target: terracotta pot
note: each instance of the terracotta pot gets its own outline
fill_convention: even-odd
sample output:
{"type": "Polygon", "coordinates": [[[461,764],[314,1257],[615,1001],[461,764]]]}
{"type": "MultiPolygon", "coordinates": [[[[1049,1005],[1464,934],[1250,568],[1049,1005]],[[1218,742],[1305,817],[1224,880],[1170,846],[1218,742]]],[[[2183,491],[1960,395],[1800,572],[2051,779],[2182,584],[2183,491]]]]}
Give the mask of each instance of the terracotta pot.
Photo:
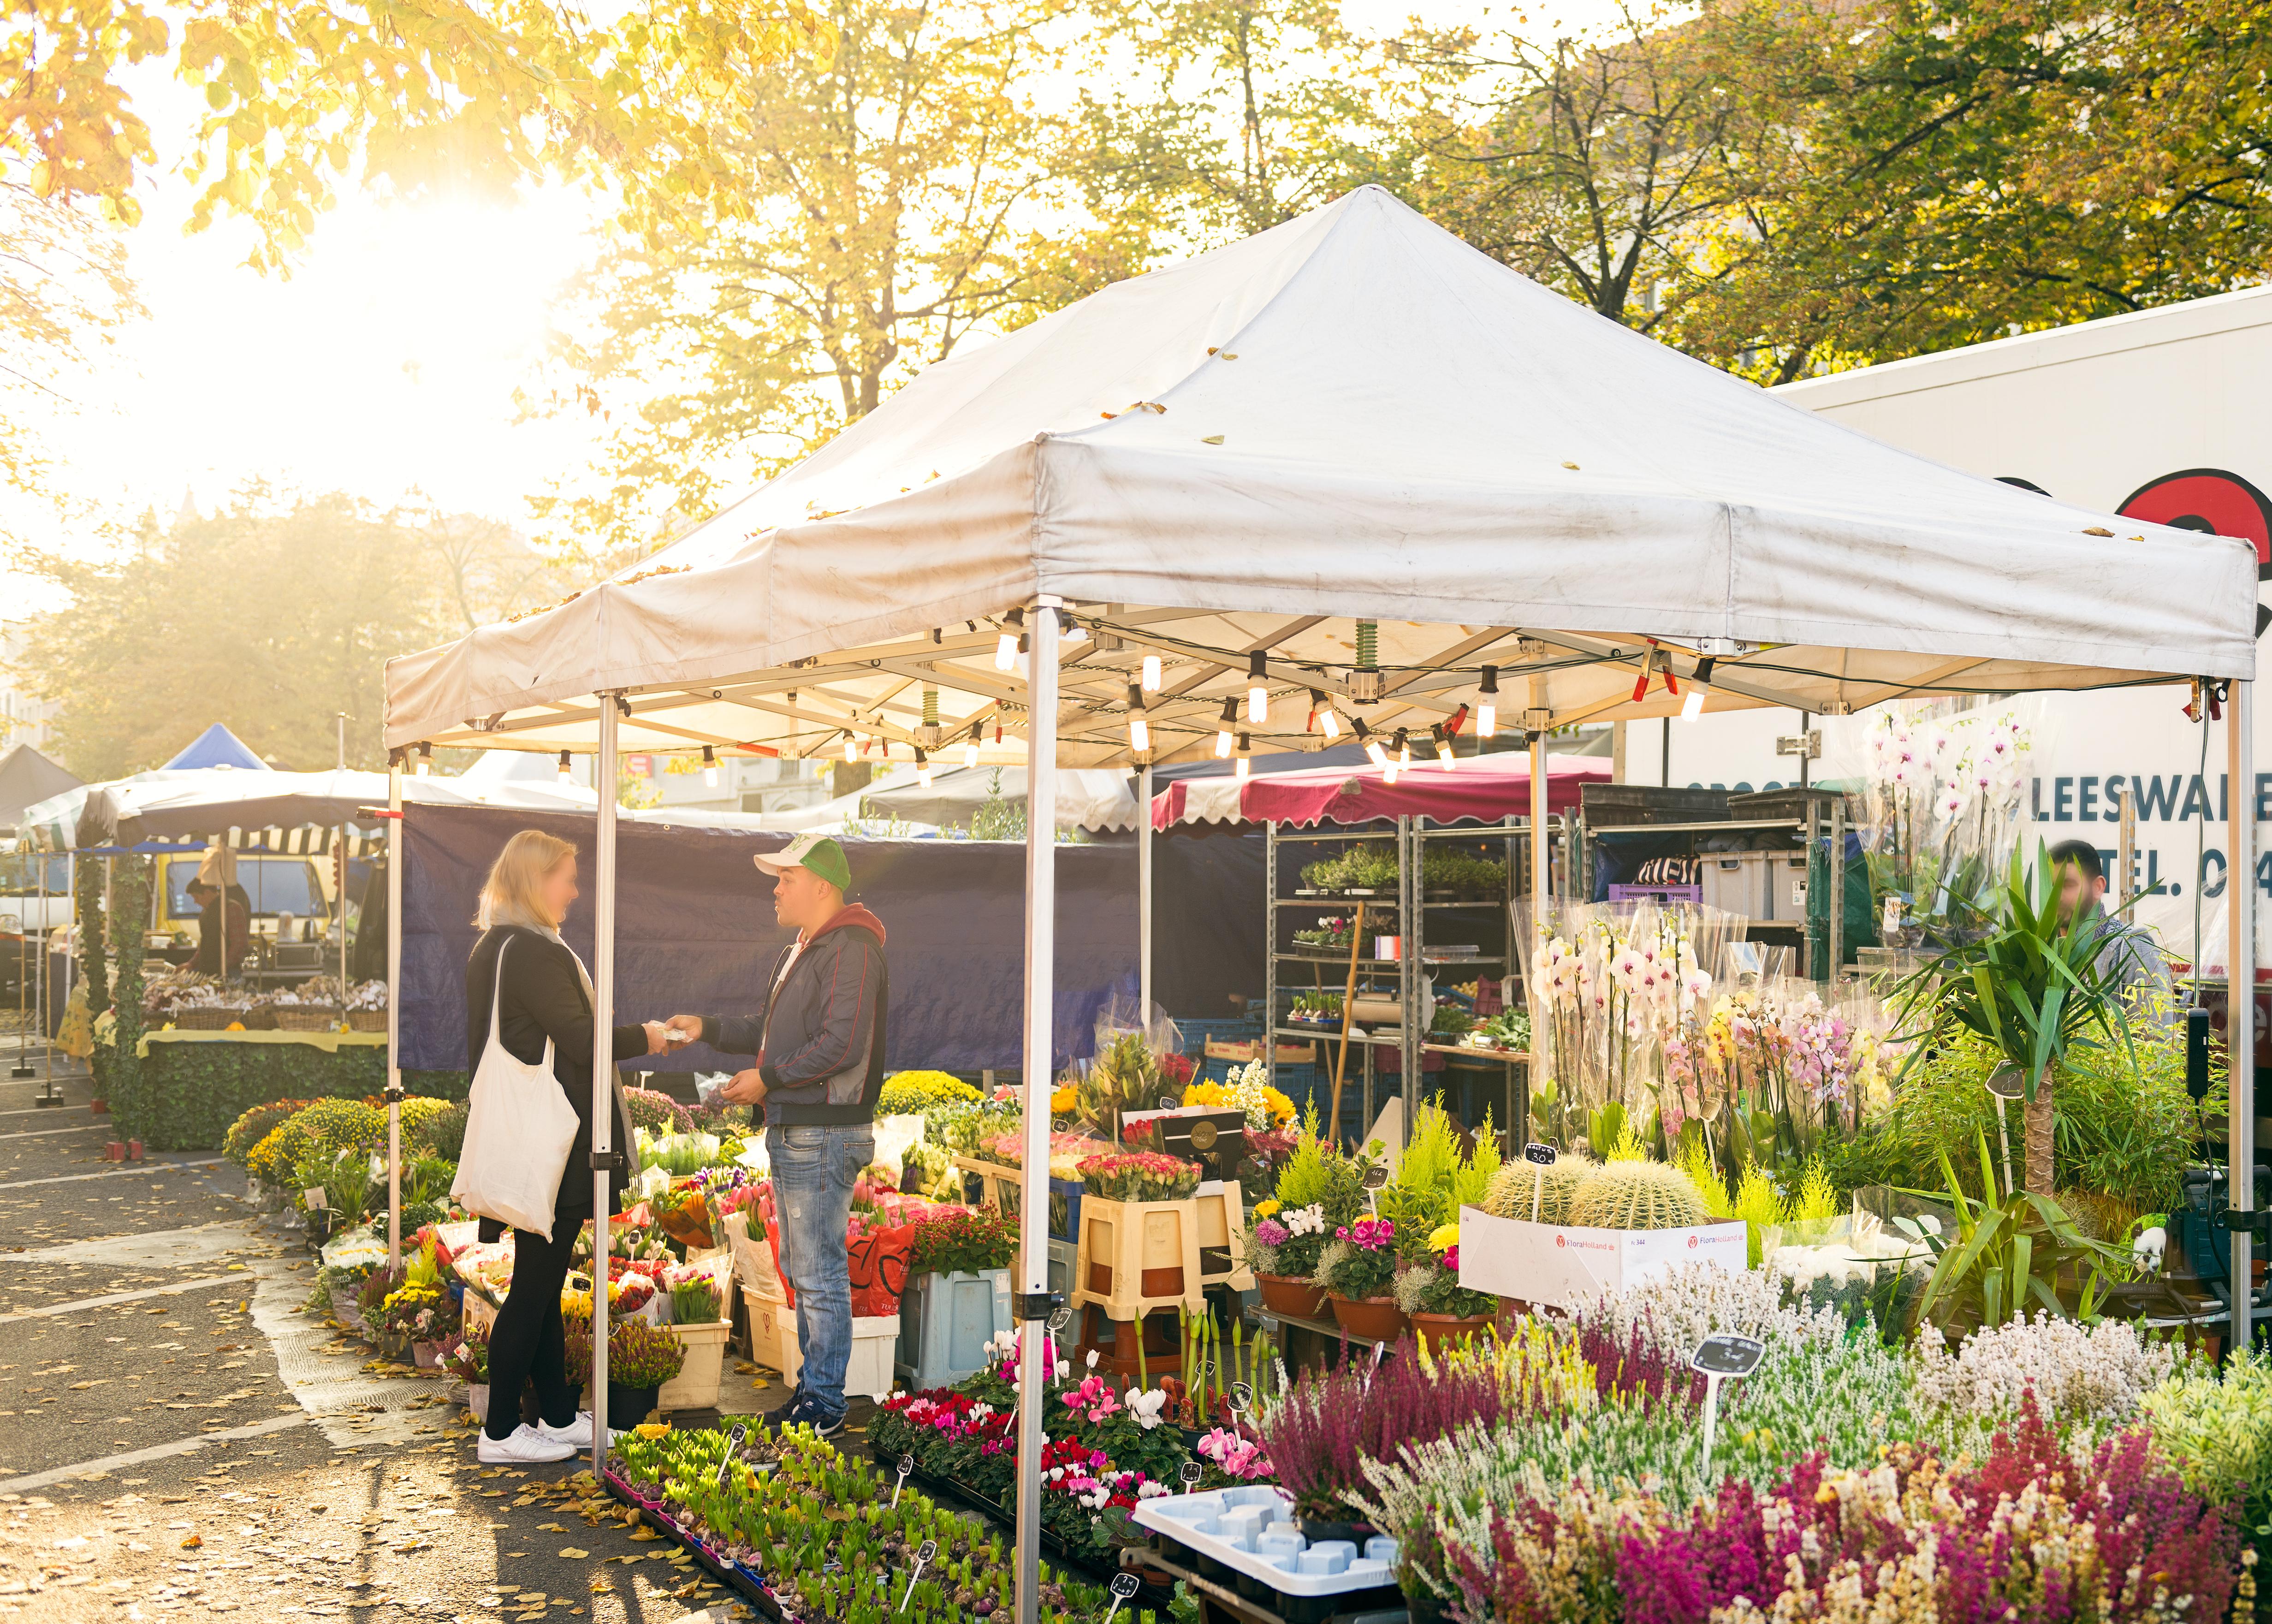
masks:
{"type": "Polygon", "coordinates": [[[1351,1336],[1393,1343],[1409,1327],[1409,1321],[1392,1295],[1358,1299],[1334,1293],[1328,1294],[1335,1320],[1351,1336]]]}
{"type": "Polygon", "coordinates": [[[1417,1313],[1409,1315],[1409,1323],[1420,1340],[1431,1352],[1458,1342],[1462,1337],[1484,1333],[1493,1322],[1493,1315],[1458,1316],[1417,1313]]]}
{"type": "Polygon", "coordinates": [[[443,1361],[445,1345],[439,1341],[415,1341],[411,1344],[415,1368],[428,1370],[439,1368],[443,1361]]]}
{"type": "Polygon", "coordinates": [[[1327,1293],[1313,1286],[1307,1276],[1266,1274],[1259,1271],[1255,1275],[1264,1305],[1274,1313],[1317,1321],[1328,1317],[1327,1293]]]}

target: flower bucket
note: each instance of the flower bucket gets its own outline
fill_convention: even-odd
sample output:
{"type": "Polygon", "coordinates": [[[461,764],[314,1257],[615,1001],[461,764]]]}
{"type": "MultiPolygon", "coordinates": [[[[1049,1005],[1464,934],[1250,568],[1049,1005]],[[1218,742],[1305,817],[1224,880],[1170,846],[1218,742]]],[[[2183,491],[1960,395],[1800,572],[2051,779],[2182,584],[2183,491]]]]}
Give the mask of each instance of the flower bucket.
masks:
{"type": "Polygon", "coordinates": [[[465,1391],[465,1405],[477,1421],[485,1425],[489,1405],[490,1386],[486,1383],[467,1385],[465,1391]]]}
{"type": "Polygon", "coordinates": [[[1393,1296],[1353,1299],[1336,1293],[1328,1294],[1335,1320],[1350,1336],[1381,1343],[1393,1343],[1409,1325],[1393,1296]]]}
{"type": "Polygon", "coordinates": [[[1321,1321],[1330,1316],[1327,1292],[1314,1286],[1307,1276],[1257,1273],[1256,1277],[1264,1306],[1273,1313],[1297,1319],[1321,1321]]]}
{"type": "Polygon", "coordinates": [[[723,1357],[731,1328],[731,1321],[722,1320],[705,1324],[673,1324],[669,1328],[686,1352],[681,1372],[660,1388],[655,1403],[665,1411],[706,1409],[716,1405],[722,1380],[723,1357]]]}
{"type": "Polygon", "coordinates": [[[412,1353],[415,1367],[422,1370],[437,1369],[442,1366],[444,1344],[438,1341],[416,1341],[412,1343],[412,1353]]]}
{"type": "Polygon", "coordinates": [[[1459,1343],[1462,1338],[1484,1333],[1493,1322],[1493,1315],[1462,1316],[1416,1313],[1409,1316],[1409,1322],[1423,1345],[1432,1353],[1459,1343]]]}
{"type": "MultiPolygon", "coordinates": [[[[626,1428],[643,1423],[654,1407],[659,1387],[629,1388],[610,1381],[607,1385],[608,1424],[611,1430],[626,1428]]],[[[591,1408],[591,1390],[588,1382],[583,1390],[584,1408],[591,1408]]]]}

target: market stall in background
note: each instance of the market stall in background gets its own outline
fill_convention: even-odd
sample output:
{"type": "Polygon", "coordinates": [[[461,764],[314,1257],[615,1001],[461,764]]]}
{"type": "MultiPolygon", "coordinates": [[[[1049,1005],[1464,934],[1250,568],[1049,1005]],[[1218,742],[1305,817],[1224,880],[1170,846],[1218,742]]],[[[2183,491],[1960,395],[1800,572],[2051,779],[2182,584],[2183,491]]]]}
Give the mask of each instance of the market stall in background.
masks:
{"type": "MultiPolygon", "coordinates": [[[[2022,1044],[2046,983],[2096,975],[2040,862],[1989,872],[1914,992],[1945,1065],[1901,1072],[1868,1011],[1731,948],[1725,915],[1685,899],[1534,897],[1512,930],[1527,954],[1533,1077],[1519,1159],[1434,1107],[1409,1065],[1401,1144],[1347,1148],[1322,1129],[1269,1144],[1282,1104],[1252,1073],[1216,1100],[1162,1086],[1170,1051],[1140,1005],[1076,1082],[1058,1081],[1054,841],[1028,837],[1023,1074],[1013,1137],[951,1169],[1017,1203],[1013,1356],[953,1387],[909,1394],[871,1441],[1013,1504],[1018,1615],[1038,1618],[1050,1486],[1078,1485],[1064,1538],[1114,1537],[1117,1500],[1158,1538],[1147,1565],[1213,1596],[1423,1601],[1511,1619],[1590,1549],[1655,1563],[1698,1605],[1816,1611],[1852,1583],[1838,1538],[1784,1561],[1774,1529],[1884,1502],[1887,1558],[1923,1592],[1952,1583],[1931,1553],[1997,1538],[1977,1497],[2013,1489],[2080,1508],[2082,1487],[2053,1438],[2104,1426],[2081,1517],[2215,1615],[2250,1583],[2226,1507],[2232,1455],[2188,1430],[2246,1394],[2170,1348],[2059,1318],[2153,1294],[2169,1231],[2119,1210],[2167,1194],[2118,1147],[2078,1166],[2056,1110],[2090,1099],[2083,1029],[2112,1018],[2103,984],[2022,1044]],[[1243,1319],[1208,1306],[1245,1271],[1386,1351],[1270,1385],[1243,1319]],[[1170,1406],[1238,1478],[1161,1494],[1122,1463],[1167,1447],[1170,1406]],[[1929,1148],[1947,1216],[1841,1204],[1838,1184],[1909,1179],[1929,1148]],[[1597,1503],[1578,1467],[1664,1483],[1646,1508],[1597,1503]],[[1695,1540],[1755,1552],[1743,1600],[1695,1540]],[[2079,1336],[2113,1386],[2059,1388],[2079,1336]],[[1271,1154],[1271,1195],[1247,1206],[1248,1141],[1271,1154]],[[1070,1289],[1050,1291],[1050,1240],[1074,1233],[1070,1289]],[[1423,1359],[1404,1322],[1447,1347],[1423,1359]]],[[[2103,516],[1930,465],[1809,418],[1548,295],[1369,189],[1229,249],[1125,284],[931,370],[826,448],[615,583],[389,667],[389,746],[477,743],[596,752],[602,782],[623,746],[859,752],[864,742],[1028,767],[1030,829],[1052,828],[1055,769],[1295,750],[1338,728],[1425,772],[1462,724],[1521,730],[1532,755],[1529,872],[1546,871],[1548,736],[1572,724],[1735,705],[1842,713],[1922,694],[2197,680],[2228,719],[2232,774],[2247,777],[2254,572],[2247,544],[2103,516]]],[[[802,1594],[751,1477],[637,1445],[594,1471],[777,1598],[802,1594]]],[[[594,978],[603,1019],[615,1007],[616,817],[603,800],[598,829],[594,978]]],[[[2143,1616],[2109,1567],[2059,1571],[2059,1616],[2143,1616]]],[[[2250,1046],[2236,1019],[2228,1156],[2253,1167],[2250,1046]]],[[[2249,1277],[2253,1189],[2240,1179],[2208,1246],[2249,1277]]],[[[2227,1096],[2206,1065],[2168,1119],[2181,1140],[2227,1096]]],[[[608,1293],[593,1292],[594,1396],[606,1395],[608,1293]]],[[[2253,893],[2241,892],[2234,973],[2251,965],[2253,893]]],[[[2246,1294],[2235,1292],[2226,1331],[2246,1350],[2246,1294]]]]}

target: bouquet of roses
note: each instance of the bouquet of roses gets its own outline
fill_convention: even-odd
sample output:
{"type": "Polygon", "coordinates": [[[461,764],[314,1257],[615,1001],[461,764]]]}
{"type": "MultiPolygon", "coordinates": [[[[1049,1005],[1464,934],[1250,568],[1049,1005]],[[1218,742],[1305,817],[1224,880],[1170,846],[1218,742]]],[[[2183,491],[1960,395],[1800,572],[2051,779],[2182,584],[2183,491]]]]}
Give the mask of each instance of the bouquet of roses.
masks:
{"type": "Polygon", "coordinates": [[[1087,1157],[1077,1165],[1087,1193],[1109,1200],[1136,1202],[1183,1200],[1192,1194],[1200,1181],[1198,1164],[1155,1152],[1120,1152],[1087,1157]]]}
{"type": "Polygon", "coordinates": [[[1387,1218],[1364,1217],[1336,1229],[1334,1239],[1323,1249],[1315,1279],[1318,1288],[1349,1299],[1363,1299],[1387,1295],[1394,1281],[1396,1265],[1395,1225],[1387,1218]]]}
{"type": "Polygon", "coordinates": [[[1015,1255],[1018,1241],[1016,1221],[998,1209],[986,1209],[922,1222],[916,1225],[908,1264],[908,1275],[974,1273],[1008,1267],[1015,1255]]]}

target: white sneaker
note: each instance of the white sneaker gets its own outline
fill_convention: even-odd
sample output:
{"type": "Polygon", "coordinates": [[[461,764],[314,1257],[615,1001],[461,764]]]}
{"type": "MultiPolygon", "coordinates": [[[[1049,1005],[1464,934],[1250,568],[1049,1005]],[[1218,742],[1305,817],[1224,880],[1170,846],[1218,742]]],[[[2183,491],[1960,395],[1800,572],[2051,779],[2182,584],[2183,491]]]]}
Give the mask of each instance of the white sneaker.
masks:
{"type": "MultiPolygon", "coordinates": [[[[590,1449],[594,1443],[594,1415],[587,1410],[579,1411],[572,1422],[558,1428],[541,1420],[536,1426],[544,1438],[571,1446],[579,1452],[590,1449]]],[[[621,1430],[609,1427],[609,1441],[611,1447],[622,1434],[621,1430]]]]}
{"type": "Polygon", "coordinates": [[[530,1464],[556,1463],[572,1458],[579,1449],[562,1436],[542,1433],[524,1422],[508,1439],[497,1440],[483,1433],[478,1444],[477,1459],[482,1464],[530,1464]]]}

